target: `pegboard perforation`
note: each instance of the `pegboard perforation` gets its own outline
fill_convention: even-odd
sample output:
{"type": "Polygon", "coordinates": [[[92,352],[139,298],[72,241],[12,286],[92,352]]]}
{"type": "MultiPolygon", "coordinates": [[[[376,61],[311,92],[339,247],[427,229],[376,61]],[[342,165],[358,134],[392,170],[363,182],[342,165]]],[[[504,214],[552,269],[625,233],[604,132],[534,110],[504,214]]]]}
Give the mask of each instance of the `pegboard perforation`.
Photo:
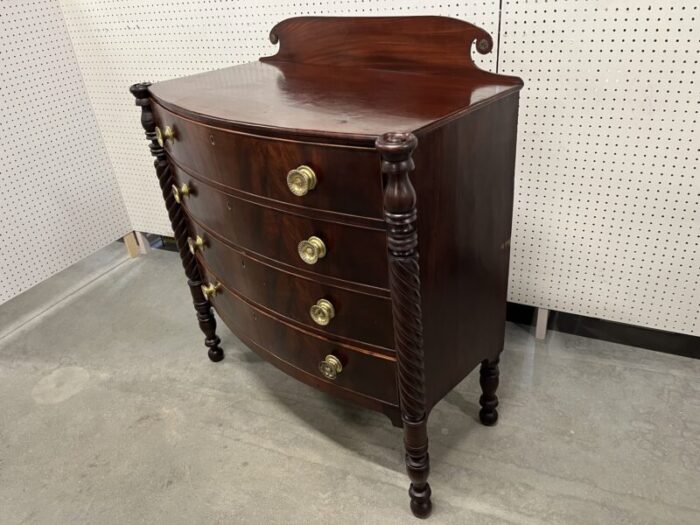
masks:
{"type": "Polygon", "coordinates": [[[531,305],[699,336],[700,293],[698,274],[699,211],[697,114],[700,96],[695,79],[700,42],[695,30],[697,7],[659,0],[612,5],[602,1],[569,0],[558,2],[504,0],[499,70],[524,77],[525,87],[522,93],[509,299],[531,305]]]}
{"type": "Polygon", "coordinates": [[[0,246],[0,304],[115,240],[129,230],[128,216],[89,102],[76,57],[57,0],[3,0],[0,10],[0,142],[0,246]]]}
{"type": "MultiPolygon", "coordinates": [[[[69,128],[71,136],[97,123],[118,181],[107,186],[122,193],[134,229],[164,234],[171,232],[147,153],[142,148],[138,116],[126,88],[136,81],[172,78],[251,61],[276,51],[266,38],[272,25],[285,18],[304,15],[355,15],[360,16],[434,14],[458,17],[480,25],[492,35],[496,45],[491,55],[473,57],[482,68],[523,77],[526,86],[521,93],[509,299],[516,302],[700,336],[699,240],[698,119],[700,96],[697,79],[700,44],[696,25],[700,6],[692,2],[661,0],[497,0],[470,2],[355,0],[292,1],[154,0],[147,5],[135,0],[58,0],[84,82],[71,96],[89,96],[94,114],[77,121],[72,110],[56,111],[52,99],[69,57],[64,36],[43,30],[55,24],[55,1],[36,0],[18,15],[28,30],[14,37],[27,53],[1,57],[24,86],[30,81],[37,100],[34,107],[21,97],[8,97],[0,83],[0,96],[8,99],[7,111],[25,115],[30,132],[21,137],[9,130],[12,157],[4,166],[20,170],[25,139],[41,141],[41,125],[69,128]],[[36,80],[29,69],[40,63],[48,75],[36,80]],[[62,57],[54,61],[41,61],[42,52],[62,57]]],[[[101,191],[81,189],[99,204],[74,212],[84,221],[106,204],[101,191]]],[[[70,141],[74,161],[85,167],[94,163],[94,153],[70,141]]],[[[68,219],[74,197],[64,196],[56,200],[63,221],[68,219]]],[[[31,199],[0,187],[0,199],[11,195],[25,206],[33,206],[31,199]]],[[[15,0],[0,4],[0,24],[9,7],[19,3],[15,0]]],[[[64,143],[54,135],[46,142],[53,149],[64,143]]],[[[110,218],[100,217],[95,228],[106,228],[110,218]]],[[[97,177],[107,181],[108,162],[97,177]]]]}

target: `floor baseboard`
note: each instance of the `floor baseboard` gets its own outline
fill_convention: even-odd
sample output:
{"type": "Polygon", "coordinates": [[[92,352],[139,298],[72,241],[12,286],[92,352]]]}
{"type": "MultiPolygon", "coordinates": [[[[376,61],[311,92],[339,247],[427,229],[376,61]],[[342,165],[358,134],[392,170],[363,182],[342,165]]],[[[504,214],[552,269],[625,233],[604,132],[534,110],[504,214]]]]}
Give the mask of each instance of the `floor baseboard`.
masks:
{"type": "MultiPolygon", "coordinates": [[[[626,345],[639,347],[670,354],[700,359],[700,337],[632,325],[551,310],[549,314],[548,329],[626,345]]],[[[535,307],[514,303],[507,303],[507,320],[519,324],[534,325],[537,311],[535,307]]]]}

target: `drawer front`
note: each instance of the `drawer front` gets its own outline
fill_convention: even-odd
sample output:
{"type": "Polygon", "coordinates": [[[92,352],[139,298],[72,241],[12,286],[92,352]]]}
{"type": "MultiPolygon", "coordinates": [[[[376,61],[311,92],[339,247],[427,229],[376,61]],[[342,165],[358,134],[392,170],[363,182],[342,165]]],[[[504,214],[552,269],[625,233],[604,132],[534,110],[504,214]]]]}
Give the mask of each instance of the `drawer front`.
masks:
{"type": "MultiPolygon", "coordinates": [[[[297,329],[255,308],[232,293],[224,287],[220,287],[217,293],[210,299],[219,315],[234,333],[246,342],[253,343],[259,350],[276,357],[295,368],[313,377],[315,381],[342,388],[391,404],[398,405],[396,366],[395,360],[381,355],[361,352],[349,346],[339,345],[325,339],[297,329]],[[342,370],[334,380],[326,379],[319,370],[319,364],[329,355],[335,356],[342,362],[342,370]]],[[[210,273],[204,272],[208,282],[218,281],[218,277],[210,273]]]]}
{"type": "Polygon", "coordinates": [[[374,150],[278,140],[227,131],[197,123],[177,116],[154,103],[155,120],[162,129],[169,125],[174,131],[174,138],[165,142],[165,147],[175,162],[198,175],[235,189],[291,204],[367,217],[382,218],[382,183],[379,157],[374,150]],[[315,187],[302,196],[295,195],[288,186],[287,173],[302,165],[310,166],[316,178],[315,187]]]}
{"type": "Polygon", "coordinates": [[[385,231],[317,220],[276,210],[229,195],[195,179],[175,168],[174,173],[175,183],[180,187],[185,183],[189,188],[189,195],[179,198],[188,213],[196,220],[244,251],[251,251],[277,261],[308,271],[382,288],[388,288],[388,273],[386,235],[385,231]],[[299,243],[313,236],[319,238],[324,243],[326,253],[313,264],[307,264],[301,258],[298,251],[299,243]]]}
{"type": "MultiPolygon", "coordinates": [[[[283,316],[328,334],[333,334],[356,341],[393,349],[393,336],[391,302],[389,298],[379,297],[324,284],[297,274],[278,269],[243,254],[227,245],[191,220],[192,240],[199,236],[204,243],[198,247],[194,244],[200,263],[213,272],[225,285],[251,301],[276,312],[283,316]],[[326,325],[317,323],[312,317],[311,308],[320,300],[327,300],[331,305],[334,315],[326,325]]],[[[315,310],[315,318],[323,323],[327,317],[318,317],[319,306],[315,310]]]]}

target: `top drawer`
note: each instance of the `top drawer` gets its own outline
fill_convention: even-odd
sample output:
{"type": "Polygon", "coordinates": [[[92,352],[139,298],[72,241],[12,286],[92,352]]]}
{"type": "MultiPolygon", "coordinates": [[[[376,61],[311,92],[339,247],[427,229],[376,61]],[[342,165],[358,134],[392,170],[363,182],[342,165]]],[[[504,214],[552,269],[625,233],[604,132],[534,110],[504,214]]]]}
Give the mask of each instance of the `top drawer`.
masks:
{"type": "Polygon", "coordinates": [[[353,215],[382,219],[382,184],[379,155],[373,150],[358,148],[289,141],[228,131],[198,123],[176,115],[153,102],[153,107],[157,124],[163,130],[169,126],[174,131],[174,138],[165,141],[165,148],[175,162],[198,175],[235,189],[292,204],[353,215]],[[302,196],[294,194],[288,184],[288,172],[300,166],[308,166],[314,173],[296,174],[297,192],[303,192],[309,176],[315,179],[315,186],[302,196]]]}

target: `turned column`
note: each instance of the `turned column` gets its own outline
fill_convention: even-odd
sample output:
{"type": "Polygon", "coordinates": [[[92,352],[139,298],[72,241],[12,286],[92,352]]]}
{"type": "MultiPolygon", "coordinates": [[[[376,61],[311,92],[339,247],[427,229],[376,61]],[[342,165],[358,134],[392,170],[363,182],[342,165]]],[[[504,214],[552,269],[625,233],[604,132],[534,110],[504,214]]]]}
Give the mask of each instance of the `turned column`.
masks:
{"type": "Polygon", "coordinates": [[[411,154],[417,145],[417,138],[412,133],[387,133],[377,139],[376,147],[382,159],[381,170],[384,176],[383,202],[384,206],[384,217],[387,224],[389,279],[392,302],[395,341],[397,356],[399,391],[404,437],[406,467],[411,483],[409,490],[412,511],[415,516],[425,519],[431,512],[431,490],[427,481],[429,473],[429,464],[422,329],[422,323],[418,251],[416,194],[408,174],[415,168],[411,154]]]}
{"type": "Polygon", "coordinates": [[[205,336],[205,344],[208,349],[208,357],[215,362],[221,361],[224,356],[223,351],[220,346],[220,339],[216,334],[216,323],[210,303],[204,295],[201,288],[202,280],[195,257],[190,253],[187,241],[188,233],[188,228],[184,213],[172,194],[172,187],[174,182],[166,156],[164,147],[160,145],[156,137],[156,125],[151,106],[149,91],[150,82],[131,86],[130,91],[136,100],[136,105],[142,108],[141,122],[148,140],[151,153],[155,158],[154,165],[173,230],[175,239],[188,282],[200,328],[205,336]]]}

